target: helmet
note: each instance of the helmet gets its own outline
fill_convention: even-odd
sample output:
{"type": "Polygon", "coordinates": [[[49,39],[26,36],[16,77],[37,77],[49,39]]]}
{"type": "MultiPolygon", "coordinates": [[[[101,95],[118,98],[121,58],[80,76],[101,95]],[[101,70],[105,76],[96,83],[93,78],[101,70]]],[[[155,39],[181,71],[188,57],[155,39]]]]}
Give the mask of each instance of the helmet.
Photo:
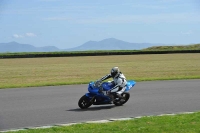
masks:
{"type": "Polygon", "coordinates": [[[113,67],[111,70],[111,75],[113,78],[120,73],[120,71],[118,67],[113,67]]]}

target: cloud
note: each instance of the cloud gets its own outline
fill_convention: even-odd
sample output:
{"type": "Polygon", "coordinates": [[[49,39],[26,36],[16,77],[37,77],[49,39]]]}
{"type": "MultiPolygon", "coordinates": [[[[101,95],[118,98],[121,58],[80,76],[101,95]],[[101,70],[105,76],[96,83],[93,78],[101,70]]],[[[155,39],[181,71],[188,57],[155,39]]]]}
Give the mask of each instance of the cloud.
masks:
{"type": "Polygon", "coordinates": [[[160,2],[169,3],[173,2],[177,2],[181,0],[160,0],[160,2]]]}
{"type": "Polygon", "coordinates": [[[144,15],[129,15],[113,16],[109,16],[101,18],[91,18],[79,20],[80,23],[181,23],[179,22],[186,23],[199,23],[200,21],[199,14],[187,13],[174,13],[166,14],[162,13],[164,14],[160,14],[144,15]]]}
{"type": "Polygon", "coordinates": [[[118,24],[135,23],[151,23],[149,24],[156,23],[181,23],[179,22],[186,23],[200,23],[200,15],[196,13],[189,13],[184,12],[186,13],[164,13],[152,14],[134,15],[110,15],[98,17],[96,16],[94,17],[90,16],[82,18],[81,17],[71,16],[71,17],[63,15],[64,16],[51,17],[47,18],[43,18],[43,20],[48,21],[66,21],[70,23],[93,24],[109,24],[114,23],[118,24]]]}
{"type": "Polygon", "coordinates": [[[191,31],[183,32],[180,34],[186,35],[190,35],[194,33],[190,30],[191,31]]]}
{"type": "Polygon", "coordinates": [[[59,20],[69,20],[69,21],[73,19],[66,17],[49,17],[47,18],[42,19],[45,20],[50,20],[54,21],[59,20]]]}
{"type": "Polygon", "coordinates": [[[137,5],[132,5],[133,8],[137,8],[144,9],[144,8],[149,9],[159,9],[157,10],[163,9],[167,9],[167,6],[159,5],[151,5],[139,4],[135,4],[137,5]]]}
{"type": "Polygon", "coordinates": [[[13,37],[14,38],[19,38],[32,37],[36,37],[37,35],[33,33],[29,32],[30,33],[26,33],[22,35],[18,34],[13,34],[12,38],[13,37]]]}
{"type": "Polygon", "coordinates": [[[15,38],[23,38],[24,36],[23,35],[15,34],[12,36],[15,38]]]}
{"type": "Polygon", "coordinates": [[[25,35],[28,37],[36,37],[37,35],[33,33],[26,33],[25,35]]]}
{"type": "Polygon", "coordinates": [[[60,0],[40,0],[38,1],[45,2],[53,2],[62,1],[60,0]]]}

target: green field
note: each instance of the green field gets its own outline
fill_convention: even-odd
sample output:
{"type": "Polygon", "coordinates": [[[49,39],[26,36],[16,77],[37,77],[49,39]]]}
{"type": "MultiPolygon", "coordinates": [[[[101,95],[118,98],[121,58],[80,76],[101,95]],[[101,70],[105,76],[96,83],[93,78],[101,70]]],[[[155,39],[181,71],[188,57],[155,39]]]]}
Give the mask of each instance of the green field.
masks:
{"type": "Polygon", "coordinates": [[[31,86],[41,86],[58,85],[75,84],[88,83],[89,81],[98,79],[106,74],[108,74],[113,66],[118,66],[128,79],[139,81],[152,80],[160,80],[183,79],[200,79],[200,53],[195,54],[162,54],[140,55],[130,55],[96,56],[70,57],[39,58],[27,58],[5,59],[0,59],[0,88],[28,87],[31,86]]]}

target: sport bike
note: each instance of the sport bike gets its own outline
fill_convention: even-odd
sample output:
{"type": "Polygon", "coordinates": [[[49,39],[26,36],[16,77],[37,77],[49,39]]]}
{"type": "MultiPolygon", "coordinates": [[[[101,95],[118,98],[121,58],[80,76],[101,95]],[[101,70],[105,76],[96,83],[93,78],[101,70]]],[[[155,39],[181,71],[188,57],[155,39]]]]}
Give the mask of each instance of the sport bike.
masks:
{"type": "Polygon", "coordinates": [[[121,94],[121,98],[119,100],[117,97],[116,93],[112,93],[108,94],[109,90],[114,87],[114,84],[111,82],[110,81],[106,82],[94,81],[90,82],[88,86],[88,90],[89,92],[84,95],[79,99],[78,104],[81,109],[85,109],[91,106],[92,105],[98,105],[111,104],[115,104],[116,106],[120,106],[124,104],[128,101],[130,97],[130,93],[128,91],[132,88],[133,88],[136,83],[136,82],[132,80],[128,80],[127,83],[125,91],[121,94]],[[113,99],[115,100],[112,100],[113,99]]]}

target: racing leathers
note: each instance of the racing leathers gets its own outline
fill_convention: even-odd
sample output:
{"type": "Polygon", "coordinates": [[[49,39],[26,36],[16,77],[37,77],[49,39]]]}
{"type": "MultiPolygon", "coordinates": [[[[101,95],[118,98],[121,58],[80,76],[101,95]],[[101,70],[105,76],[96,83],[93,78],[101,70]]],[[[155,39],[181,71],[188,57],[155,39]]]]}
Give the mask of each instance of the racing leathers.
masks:
{"type": "MultiPolygon", "coordinates": [[[[123,73],[120,72],[114,77],[113,78],[112,84],[113,82],[115,86],[111,89],[109,93],[116,93],[119,99],[121,99],[121,94],[125,91],[127,82],[125,77],[123,73]]],[[[101,78],[100,81],[103,81],[112,77],[111,74],[107,74],[107,75],[101,78]]]]}

